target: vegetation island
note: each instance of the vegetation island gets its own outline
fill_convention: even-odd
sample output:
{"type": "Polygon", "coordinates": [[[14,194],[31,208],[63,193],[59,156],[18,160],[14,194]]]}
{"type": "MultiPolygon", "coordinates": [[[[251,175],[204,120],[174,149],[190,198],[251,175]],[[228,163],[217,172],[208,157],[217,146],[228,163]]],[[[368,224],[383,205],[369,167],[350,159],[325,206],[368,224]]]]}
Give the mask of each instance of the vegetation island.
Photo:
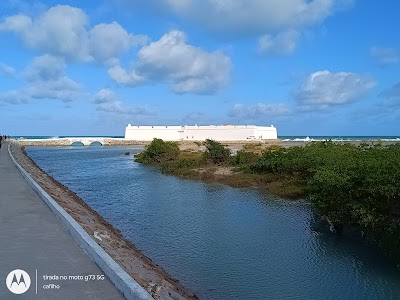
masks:
{"type": "Polygon", "coordinates": [[[304,145],[285,148],[277,145],[272,145],[265,149],[261,149],[261,144],[247,144],[234,155],[222,144],[213,140],[198,142],[198,146],[205,146],[205,151],[180,150],[178,143],[154,139],[143,151],[135,156],[135,161],[148,165],[159,166],[164,174],[174,175],[184,178],[223,183],[235,187],[259,187],[274,195],[291,199],[308,199],[317,214],[330,225],[331,231],[340,234],[344,227],[348,228],[380,246],[391,259],[400,265],[400,144],[383,145],[380,141],[374,144],[364,143],[357,145],[349,143],[337,143],[330,141],[312,142],[304,145]]]}

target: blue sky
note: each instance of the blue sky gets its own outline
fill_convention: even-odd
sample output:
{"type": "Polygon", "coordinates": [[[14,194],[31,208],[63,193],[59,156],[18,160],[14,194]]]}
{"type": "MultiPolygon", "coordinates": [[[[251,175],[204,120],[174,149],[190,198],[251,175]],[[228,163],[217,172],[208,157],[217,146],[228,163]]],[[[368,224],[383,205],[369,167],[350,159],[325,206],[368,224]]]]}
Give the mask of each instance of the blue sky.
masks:
{"type": "Polygon", "coordinates": [[[235,124],[276,125],[279,135],[400,135],[400,38],[398,33],[400,2],[393,0],[385,1],[385,5],[377,1],[343,0],[156,0],[63,1],[31,1],[8,0],[0,2],[0,111],[0,133],[12,135],[123,135],[126,124],[148,125],[235,124]]]}

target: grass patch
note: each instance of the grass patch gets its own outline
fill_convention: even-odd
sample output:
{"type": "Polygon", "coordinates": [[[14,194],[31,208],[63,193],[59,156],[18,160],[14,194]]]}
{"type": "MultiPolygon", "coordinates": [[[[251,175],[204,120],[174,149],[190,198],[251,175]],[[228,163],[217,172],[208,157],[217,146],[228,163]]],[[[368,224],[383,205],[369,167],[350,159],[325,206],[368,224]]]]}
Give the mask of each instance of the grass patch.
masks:
{"type": "Polygon", "coordinates": [[[263,146],[262,145],[261,143],[247,143],[245,144],[244,144],[242,148],[243,150],[252,151],[259,149],[263,146]]]}

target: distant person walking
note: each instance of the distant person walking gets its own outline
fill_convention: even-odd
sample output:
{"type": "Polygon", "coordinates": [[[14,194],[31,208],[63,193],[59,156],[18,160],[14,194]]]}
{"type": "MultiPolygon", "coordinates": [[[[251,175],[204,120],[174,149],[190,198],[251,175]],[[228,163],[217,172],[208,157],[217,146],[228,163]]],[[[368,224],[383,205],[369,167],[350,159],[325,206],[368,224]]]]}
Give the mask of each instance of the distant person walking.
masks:
{"type": "Polygon", "coordinates": [[[0,137],[0,149],[1,147],[3,137],[1,135],[0,137]]]}

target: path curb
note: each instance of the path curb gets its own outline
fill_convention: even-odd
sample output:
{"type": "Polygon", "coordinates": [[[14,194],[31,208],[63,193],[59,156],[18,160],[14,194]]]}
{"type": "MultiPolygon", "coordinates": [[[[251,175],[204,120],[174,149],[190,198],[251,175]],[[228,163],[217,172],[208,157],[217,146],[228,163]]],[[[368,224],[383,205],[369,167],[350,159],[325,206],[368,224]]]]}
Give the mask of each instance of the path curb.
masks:
{"type": "Polygon", "coordinates": [[[59,204],[38,185],[35,181],[16,161],[11,153],[10,147],[11,143],[8,144],[8,152],[13,162],[19,171],[50,209],[63,224],[67,230],[73,237],[77,241],[79,245],[100,268],[107,276],[114,285],[123,295],[128,300],[153,300],[155,299],[114,261],[86,232],[59,204]]]}

